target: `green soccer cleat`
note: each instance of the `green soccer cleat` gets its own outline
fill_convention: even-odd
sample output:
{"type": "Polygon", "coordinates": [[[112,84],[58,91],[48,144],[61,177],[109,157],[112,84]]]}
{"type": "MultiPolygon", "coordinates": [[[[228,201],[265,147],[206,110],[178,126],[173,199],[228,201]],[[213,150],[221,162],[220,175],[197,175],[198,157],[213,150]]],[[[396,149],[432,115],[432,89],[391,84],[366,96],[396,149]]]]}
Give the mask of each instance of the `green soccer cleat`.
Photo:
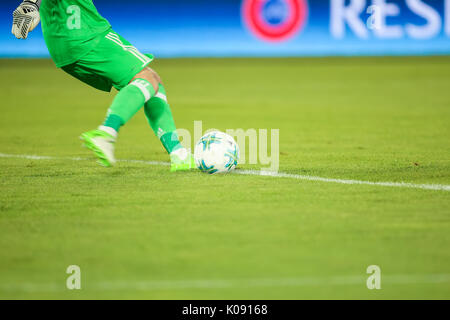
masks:
{"type": "Polygon", "coordinates": [[[103,166],[108,167],[113,166],[116,162],[114,155],[114,150],[115,138],[110,134],[104,131],[100,130],[92,130],[81,135],[80,139],[84,141],[84,145],[89,149],[93,151],[98,158],[98,163],[103,166]]]}
{"type": "Polygon", "coordinates": [[[178,154],[173,153],[170,155],[171,161],[171,166],[170,170],[171,172],[182,171],[186,171],[197,168],[196,167],[196,166],[193,155],[189,153],[186,157],[185,157],[183,161],[178,154]]]}

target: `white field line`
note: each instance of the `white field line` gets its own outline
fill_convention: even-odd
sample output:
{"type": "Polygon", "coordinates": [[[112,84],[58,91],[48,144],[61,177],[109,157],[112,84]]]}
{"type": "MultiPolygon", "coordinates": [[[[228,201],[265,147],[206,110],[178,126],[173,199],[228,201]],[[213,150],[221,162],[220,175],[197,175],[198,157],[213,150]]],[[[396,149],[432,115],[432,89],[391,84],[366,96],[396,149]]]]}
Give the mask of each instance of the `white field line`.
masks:
{"type": "Polygon", "coordinates": [[[433,190],[450,191],[450,185],[430,184],[417,184],[401,182],[376,182],[355,180],[326,178],[313,176],[301,175],[284,173],[276,172],[272,172],[252,170],[237,170],[236,173],[244,175],[248,175],[267,176],[279,178],[288,178],[300,180],[313,181],[332,183],[346,184],[355,185],[367,185],[389,187],[412,188],[418,189],[433,190]]]}
{"type": "MultiPolygon", "coordinates": [[[[313,277],[291,278],[280,278],[276,279],[266,278],[223,280],[216,279],[204,280],[165,280],[143,281],[124,281],[84,283],[81,288],[89,291],[119,291],[123,290],[142,291],[171,290],[196,289],[230,289],[253,288],[292,287],[320,287],[343,286],[352,286],[356,285],[366,287],[367,276],[337,276],[335,277],[313,277]]],[[[381,277],[381,286],[386,287],[397,285],[438,284],[450,283],[450,274],[432,274],[424,275],[412,274],[410,275],[402,274],[400,275],[385,275],[381,277]]],[[[64,283],[37,283],[32,283],[0,284],[0,292],[58,292],[67,290],[64,283]]]]}
{"type": "MultiPolygon", "coordinates": [[[[58,157],[48,156],[26,155],[16,155],[0,153],[0,158],[13,158],[33,160],[58,160],[81,161],[86,161],[94,159],[92,158],[70,157],[58,157]]],[[[136,160],[119,160],[118,158],[117,162],[135,163],[151,165],[160,166],[169,166],[170,164],[171,163],[165,162],[154,161],[136,160]]]]}
{"type": "MultiPolygon", "coordinates": [[[[401,182],[376,182],[355,180],[343,179],[337,179],[320,177],[285,173],[279,172],[272,172],[252,170],[236,170],[235,174],[260,176],[280,178],[286,178],[309,181],[332,183],[355,185],[366,185],[388,187],[408,188],[428,190],[446,191],[450,191],[450,185],[432,184],[417,184],[401,182]]],[[[0,158],[14,158],[36,160],[63,160],[80,161],[93,160],[89,158],[69,157],[35,156],[37,155],[16,155],[0,153],[0,158]]],[[[137,163],[149,165],[164,166],[170,166],[168,162],[149,161],[139,160],[117,160],[118,162],[133,163],[137,163]]]]}

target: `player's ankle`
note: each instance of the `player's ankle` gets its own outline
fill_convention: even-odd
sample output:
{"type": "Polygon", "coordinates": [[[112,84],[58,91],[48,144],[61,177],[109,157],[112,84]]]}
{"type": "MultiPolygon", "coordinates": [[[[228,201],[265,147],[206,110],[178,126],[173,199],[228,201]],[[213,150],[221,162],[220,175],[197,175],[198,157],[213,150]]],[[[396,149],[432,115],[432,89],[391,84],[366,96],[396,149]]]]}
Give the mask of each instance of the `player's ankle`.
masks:
{"type": "Polygon", "coordinates": [[[98,130],[105,132],[112,136],[115,140],[117,138],[118,134],[118,132],[113,128],[108,126],[102,125],[100,126],[99,126],[98,130]]]}
{"type": "Polygon", "coordinates": [[[181,160],[183,161],[188,158],[189,154],[189,152],[186,148],[182,147],[175,150],[170,153],[170,156],[176,156],[181,160]]]}
{"type": "MultiPolygon", "coordinates": [[[[111,113],[111,111],[110,110],[105,120],[102,125],[102,127],[107,127],[111,128],[117,133],[124,124],[125,123],[122,119],[121,117],[116,114],[111,113]]],[[[102,130],[106,132],[108,131],[102,130]]]]}

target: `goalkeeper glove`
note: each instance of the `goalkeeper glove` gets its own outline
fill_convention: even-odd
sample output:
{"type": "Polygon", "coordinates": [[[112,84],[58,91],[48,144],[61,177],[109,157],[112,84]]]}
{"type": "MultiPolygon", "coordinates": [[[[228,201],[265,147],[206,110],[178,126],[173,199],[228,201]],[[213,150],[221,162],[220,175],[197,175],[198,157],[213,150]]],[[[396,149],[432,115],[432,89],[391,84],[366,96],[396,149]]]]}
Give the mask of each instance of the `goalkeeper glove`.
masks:
{"type": "Polygon", "coordinates": [[[40,22],[39,7],[41,0],[25,0],[13,13],[13,21],[12,32],[16,38],[21,39],[25,39],[28,37],[28,33],[35,29],[40,22]]]}

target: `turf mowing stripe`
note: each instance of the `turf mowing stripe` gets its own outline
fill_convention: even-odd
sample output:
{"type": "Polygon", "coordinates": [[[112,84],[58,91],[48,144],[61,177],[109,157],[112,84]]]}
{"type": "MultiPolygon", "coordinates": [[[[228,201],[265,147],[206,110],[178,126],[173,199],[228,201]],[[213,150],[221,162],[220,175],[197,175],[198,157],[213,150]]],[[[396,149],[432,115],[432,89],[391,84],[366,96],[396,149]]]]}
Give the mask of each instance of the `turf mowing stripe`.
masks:
{"type": "MultiPolygon", "coordinates": [[[[85,283],[82,289],[96,291],[137,290],[143,291],[162,290],[203,289],[255,288],[262,287],[276,287],[343,286],[353,285],[366,286],[367,277],[361,276],[337,276],[335,277],[309,277],[269,279],[271,278],[222,280],[217,279],[205,280],[165,280],[143,281],[128,281],[85,283]]],[[[450,274],[408,275],[404,274],[402,275],[386,275],[381,278],[382,286],[421,284],[435,284],[450,283],[450,274]]],[[[66,291],[64,284],[50,283],[24,283],[20,284],[0,284],[0,291],[19,292],[55,292],[66,291]]]]}
{"type": "MultiPolygon", "coordinates": [[[[428,190],[446,191],[450,191],[450,185],[430,184],[417,184],[401,182],[376,182],[355,180],[327,178],[312,176],[292,174],[276,172],[272,172],[252,170],[235,170],[235,174],[282,178],[289,178],[293,179],[311,181],[343,184],[356,185],[365,185],[389,187],[408,188],[428,190]]],[[[13,155],[0,153],[0,158],[14,158],[36,160],[63,160],[82,161],[93,160],[90,158],[66,157],[68,158],[47,156],[25,155],[13,155]]],[[[138,160],[117,160],[118,162],[133,163],[137,163],[151,165],[169,166],[171,163],[165,162],[138,160]]]]}

